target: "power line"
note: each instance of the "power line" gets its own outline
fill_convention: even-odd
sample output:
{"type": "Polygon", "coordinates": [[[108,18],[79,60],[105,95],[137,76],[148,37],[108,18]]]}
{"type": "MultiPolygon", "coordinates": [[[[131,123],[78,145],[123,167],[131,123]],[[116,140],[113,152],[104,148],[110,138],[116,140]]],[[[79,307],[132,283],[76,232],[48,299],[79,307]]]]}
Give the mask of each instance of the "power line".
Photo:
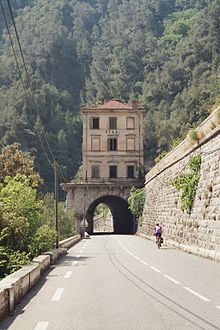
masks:
{"type": "MultiPolygon", "coordinates": [[[[19,77],[20,79],[24,90],[27,107],[29,104],[29,99],[26,90],[25,85],[23,80],[21,71],[18,63],[18,59],[16,54],[14,44],[11,35],[9,27],[5,13],[4,6],[3,8],[2,0],[0,0],[1,8],[4,19],[4,20],[9,38],[10,39],[10,43],[12,48],[14,57],[16,62],[17,69],[19,73],[19,77]]],[[[39,132],[37,128],[37,132],[39,139],[41,145],[47,159],[49,163],[49,164],[53,166],[48,156],[42,140],[39,132]]],[[[30,108],[32,112],[32,108],[30,106],[30,108]]]]}
{"type": "Polygon", "coordinates": [[[20,40],[17,29],[13,13],[12,8],[10,2],[10,0],[7,0],[8,5],[10,14],[11,16],[14,29],[20,52],[22,60],[26,74],[27,78],[28,85],[31,92],[31,93],[38,116],[42,126],[42,130],[47,146],[53,161],[55,161],[55,158],[52,151],[47,138],[43,124],[41,118],[40,113],[36,100],[35,95],[32,88],[29,74],[27,68],[23,52],[21,45],[20,40]]]}
{"type": "Polygon", "coordinates": [[[4,21],[6,27],[10,42],[13,52],[13,54],[15,58],[16,64],[20,79],[22,84],[26,99],[28,99],[28,97],[26,92],[25,85],[23,80],[21,71],[20,70],[17,57],[13,43],[13,42],[10,32],[9,25],[8,25],[4,9],[2,2],[1,0],[0,2],[1,10],[3,15],[4,21]]]}
{"type": "MultiPolygon", "coordinates": [[[[66,182],[65,176],[63,174],[60,165],[58,164],[56,159],[53,153],[48,140],[47,137],[44,126],[42,122],[40,113],[36,100],[35,95],[32,88],[29,74],[27,68],[24,56],[19,37],[14,17],[12,9],[10,2],[10,0],[7,0],[8,5],[15,33],[21,56],[25,71],[29,89],[31,93],[35,108],[37,112],[41,126],[43,135],[48,149],[50,154],[50,156],[48,156],[48,154],[44,146],[44,144],[39,132],[37,131],[40,142],[41,145],[44,151],[46,157],[50,165],[54,167],[57,163],[59,171],[63,181],[66,182]],[[50,158],[52,158],[52,163],[50,159],[50,158]]],[[[1,7],[6,27],[15,59],[20,78],[21,80],[25,95],[27,104],[27,106],[29,102],[22,76],[19,66],[16,53],[14,47],[6,17],[4,9],[2,4],[2,0],[0,0],[1,7]]]]}

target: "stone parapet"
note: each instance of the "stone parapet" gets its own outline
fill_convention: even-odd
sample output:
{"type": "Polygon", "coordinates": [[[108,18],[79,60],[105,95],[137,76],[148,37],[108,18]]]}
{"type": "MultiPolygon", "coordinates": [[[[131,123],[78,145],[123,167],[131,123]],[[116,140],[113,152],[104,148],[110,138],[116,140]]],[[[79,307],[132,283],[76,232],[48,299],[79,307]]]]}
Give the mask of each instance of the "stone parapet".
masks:
{"type": "Polygon", "coordinates": [[[9,275],[5,278],[0,281],[0,321],[6,316],[13,312],[15,305],[20,302],[25,295],[39,280],[44,271],[49,268],[51,264],[55,262],[59,257],[67,253],[67,248],[71,247],[79,242],[81,236],[77,235],[60,242],[61,246],[67,245],[65,247],[61,247],[52,251],[47,252],[43,255],[41,255],[33,259],[32,263],[24,266],[17,271],[9,275]]]}

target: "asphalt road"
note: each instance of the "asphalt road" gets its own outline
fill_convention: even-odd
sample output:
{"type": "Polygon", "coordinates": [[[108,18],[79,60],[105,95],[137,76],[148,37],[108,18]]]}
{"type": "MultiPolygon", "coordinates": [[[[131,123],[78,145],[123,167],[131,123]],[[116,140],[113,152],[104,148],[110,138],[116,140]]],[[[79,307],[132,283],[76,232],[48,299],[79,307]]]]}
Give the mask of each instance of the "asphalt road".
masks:
{"type": "Polygon", "coordinates": [[[92,236],[91,239],[83,240],[69,251],[68,255],[61,259],[59,263],[51,269],[17,307],[14,316],[8,318],[0,324],[0,329],[21,330],[132,330],[138,329],[161,330],[169,329],[180,330],[206,329],[220,329],[220,263],[187,254],[164,246],[159,250],[155,243],[135,236],[115,235],[105,236],[92,236]]]}

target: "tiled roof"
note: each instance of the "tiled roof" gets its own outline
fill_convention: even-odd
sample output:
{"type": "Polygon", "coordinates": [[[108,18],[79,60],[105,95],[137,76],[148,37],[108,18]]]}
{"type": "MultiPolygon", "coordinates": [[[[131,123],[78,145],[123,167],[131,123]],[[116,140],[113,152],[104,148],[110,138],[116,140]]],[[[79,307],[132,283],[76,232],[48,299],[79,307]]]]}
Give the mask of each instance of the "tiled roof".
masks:
{"type": "Polygon", "coordinates": [[[99,109],[131,109],[133,108],[129,105],[119,100],[113,100],[115,99],[108,101],[102,104],[100,104],[96,107],[99,109]]]}

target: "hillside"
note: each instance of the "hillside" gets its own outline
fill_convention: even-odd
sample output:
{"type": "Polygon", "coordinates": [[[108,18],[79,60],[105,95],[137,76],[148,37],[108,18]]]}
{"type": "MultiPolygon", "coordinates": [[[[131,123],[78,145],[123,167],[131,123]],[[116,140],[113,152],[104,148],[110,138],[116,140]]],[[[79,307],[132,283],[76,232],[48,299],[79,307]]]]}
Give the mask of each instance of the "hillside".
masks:
{"type": "MultiPolygon", "coordinates": [[[[78,1],[74,0],[14,0],[11,1],[19,35],[37,104],[52,150],[63,168],[63,172],[68,179],[73,177],[81,162],[81,126],[79,110],[82,105],[94,103],[100,99],[120,98],[126,101],[135,98],[139,99],[146,111],[145,118],[145,146],[146,168],[149,168],[160,153],[167,150],[184,137],[188,130],[202,121],[208,114],[207,110],[214,102],[218,102],[220,61],[220,3],[216,0],[169,0],[139,0],[135,1],[103,0],[78,1]]],[[[45,181],[48,191],[52,188],[53,171],[46,158],[38,136],[42,134],[42,129],[30,95],[28,104],[27,104],[6,30],[3,30],[4,24],[1,12],[0,30],[0,147],[15,141],[20,142],[24,150],[30,151],[36,156],[38,169],[45,181]]],[[[16,44],[16,52],[26,86],[27,82],[18,49],[16,44]]],[[[12,24],[5,0],[4,7],[8,23],[12,30],[12,24]]],[[[15,43],[15,33],[11,34],[15,43]]]]}

